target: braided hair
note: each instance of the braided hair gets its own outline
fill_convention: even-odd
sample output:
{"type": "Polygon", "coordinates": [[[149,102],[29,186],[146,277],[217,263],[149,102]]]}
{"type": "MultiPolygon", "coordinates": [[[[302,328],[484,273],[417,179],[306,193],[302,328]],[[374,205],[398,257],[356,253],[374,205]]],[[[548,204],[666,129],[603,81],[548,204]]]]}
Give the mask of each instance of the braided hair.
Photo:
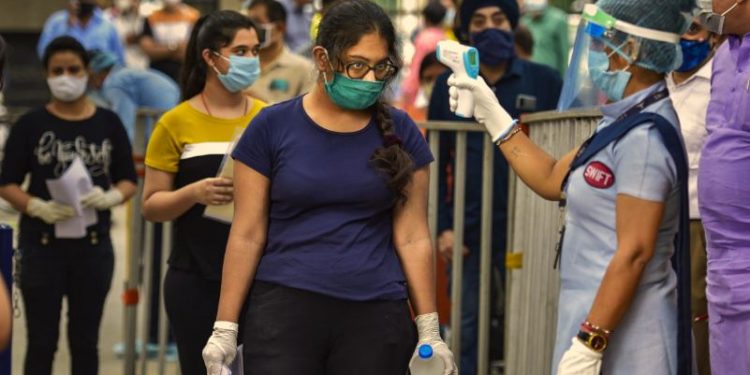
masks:
{"type": "MultiPolygon", "coordinates": [[[[365,35],[377,32],[387,43],[389,58],[396,67],[400,67],[402,62],[397,43],[395,29],[390,19],[383,9],[373,2],[366,0],[345,0],[335,2],[325,13],[321,21],[315,44],[322,47],[328,51],[333,66],[348,49],[358,43],[361,38],[365,35]]],[[[383,139],[383,146],[375,150],[370,159],[371,164],[375,170],[382,174],[389,189],[396,194],[396,204],[403,204],[406,200],[405,190],[412,178],[414,166],[410,154],[403,149],[401,141],[395,133],[395,127],[390,111],[390,107],[382,97],[370,108],[374,113],[378,129],[383,139]]],[[[386,84],[390,84],[390,79],[386,84]]]]}

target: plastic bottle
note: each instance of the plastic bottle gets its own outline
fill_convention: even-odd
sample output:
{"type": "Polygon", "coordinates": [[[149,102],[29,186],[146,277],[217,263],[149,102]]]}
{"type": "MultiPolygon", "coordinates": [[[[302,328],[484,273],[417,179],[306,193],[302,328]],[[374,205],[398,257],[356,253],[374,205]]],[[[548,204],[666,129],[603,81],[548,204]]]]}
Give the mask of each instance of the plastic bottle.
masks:
{"type": "Polygon", "coordinates": [[[411,375],[442,375],[444,371],[444,364],[440,358],[433,356],[433,350],[431,345],[427,344],[424,344],[419,346],[417,351],[412,358],[410,362],[410,371],[411,375]]]}

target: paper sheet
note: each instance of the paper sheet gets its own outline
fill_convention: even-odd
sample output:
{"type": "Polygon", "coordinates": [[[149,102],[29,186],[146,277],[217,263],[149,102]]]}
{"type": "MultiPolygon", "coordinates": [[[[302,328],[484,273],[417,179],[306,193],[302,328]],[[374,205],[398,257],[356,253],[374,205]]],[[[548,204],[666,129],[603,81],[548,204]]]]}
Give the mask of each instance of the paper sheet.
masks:
{"type": "Polygon", "coordinates": [[[55,224],[55,238],[81,238],[85,237],[87,227],[96,223],[98,219],[95,208],[82,208],[80,201],[82,196],[92,190],[93,184],[87,169],[82,161],[80,157],[76,157],[65,172],[58,179],[50,179],[46,180],[47,187],[53,200],[59,203],[68,205],[74,208],[76,215],[69,219],[59,222],[55,224]]]}
{"type": "MultiPolygon", "coordinates": [[[[234,214],[234,200],[233,202],[223,205],[216,205],[206,206],[203,216],[207,218],[219,221],[224,223],[231,224],[234,214]]],[[[231,156],[231,154],[236,144],[243,133],[244,129],[238,127],[235,132],[222,161],[217,177],[223,177],[233,179],[233,167],[234,161],[231,156]]]]}

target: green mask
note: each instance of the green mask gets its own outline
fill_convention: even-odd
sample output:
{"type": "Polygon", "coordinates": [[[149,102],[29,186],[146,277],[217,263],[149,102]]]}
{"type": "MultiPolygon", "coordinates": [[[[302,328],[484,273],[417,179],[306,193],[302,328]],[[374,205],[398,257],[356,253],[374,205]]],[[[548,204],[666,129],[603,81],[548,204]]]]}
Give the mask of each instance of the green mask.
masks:
{"type": "Polygon", "coordinates": [[[351,79],[340,73],[335,72],[332,82],[328,82],[324,74],[324,83],[325,89],[331,99],[339,106],[345,109],[354,110],[361,110],[370,107],[377,101],[385,87],[384,81],[371,81],[351,79]]]}

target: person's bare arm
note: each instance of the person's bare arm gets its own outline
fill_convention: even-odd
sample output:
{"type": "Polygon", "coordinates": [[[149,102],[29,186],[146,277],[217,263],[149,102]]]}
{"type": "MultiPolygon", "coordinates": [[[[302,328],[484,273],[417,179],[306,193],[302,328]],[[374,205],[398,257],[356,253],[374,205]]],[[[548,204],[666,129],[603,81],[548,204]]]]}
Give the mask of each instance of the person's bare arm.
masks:
{"type": "Polygon", "coordinates": [[[135,194],[137,186],[132,181],[126,180],[121,180],[114,185],[114,189],[115,188],[122,194],[123,198],[123,202],[125,202],[131,198],[135,194]]]}
{"type": "Polygon", "coordinates": [[[26,192],[17,184],[13,184],[11,183],[0,187],[0,196],[11,204],[16,210],[25,214],[28,203],[32,196],[26,192]]]}
{"type": "Polygon", "coordinates": [[[152,60],[177,59],[179,52],[179,46],[175,46],[175,49],[170,49],[167,45],[158,44],[151,36],[145,35],[140,38],[139,44],[142,49],[147,56],[152,60]]]}
{"type": "Polygon", "coordinates": [[[235,212],[226,249],[222,273],[221,290],[216,321],[238,322],[240,311],[250,288],[264,249],[267,237],[270,183],[269,179],[246,165],[239,161],[234,163],[234,178],[235,188],[237,192],[235,202],[235,212]]]}
{"type": "Polygon", "coordinates": [[[144,182],[143,203],[143,215],[147,220],[159,222],[170,221],[182,215],[194,205],[198,203],[209,205],[219,205],[231,202],[233,195],[232,180],[224,178],[208,178],[194,182],[174,191],[174,174],[146,166],[146,173],[144,182]]]}
{"type": "Polygon", "coordinates": [[[592,324],[608,330],[615,330],[631,304],[645,268],[654,255],[656,241],[665,206],[664,203],[645,200],[622,194],[618,194],[616,204],[617,250],[607,269],[589,314],[588,319],[592,324]]]}
{"type": "Polygon", "coordinates": [[[519,132],[507,141],[500,145],[499,148],[507,160],[510,166],[523,182],[536,193],[545,199],[555,201],[561,199],[561,185],[579,148],[577,147],[566,154],[561,159],[557,160],[531,141],[523,132],[519,132]]]}
{"type": "Polygon", "coordinates": [[[436,298],[434,264],[435,259],[427,221],[427,197],[429,174],[428,166],[415,171],[406,191],[407,199],[403,205],[397,204],[394,210],[393,233],[393,242],[402,265],[409,287],[410,300],[416,315],[431,313],[436,311],[436,298]]]}

